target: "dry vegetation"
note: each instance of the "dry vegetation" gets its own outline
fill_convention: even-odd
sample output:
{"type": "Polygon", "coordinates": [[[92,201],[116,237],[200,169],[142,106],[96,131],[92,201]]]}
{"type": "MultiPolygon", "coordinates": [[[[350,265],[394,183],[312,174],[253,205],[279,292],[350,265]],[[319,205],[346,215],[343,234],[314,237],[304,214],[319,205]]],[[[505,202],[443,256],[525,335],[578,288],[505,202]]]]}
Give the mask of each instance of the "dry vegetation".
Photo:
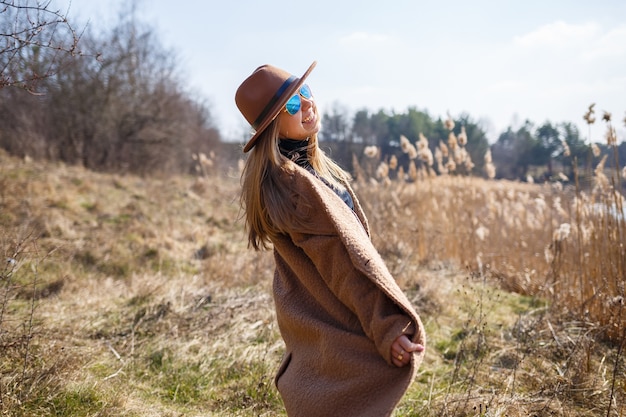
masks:
{"type": "MultiPolygon", "coordinates": [[[[248,251],[239,217],[237,168],[228,173],[214,173],[206,162],[202,176],[154,179],[93,173],[84,169],[12,158],[0,152],[0,348],[0,416],[284,416],[272,379],[283,349],[274,319],[271,295],[272,254],[248,251]]],[[[374,242],[423,318],[429,337],[427,356],[417,378],[398,409],[397,416],[623,416],[626,412],[624,341],[624,217],[613,212],[614,204],[621,214],[622,202],[611,190],[610,181],[588,193],[559,184],[534,185],[460,177],[426,177],[414,182],[370,180],[365,168],[354,184],[371,221],[374,242]]]]}

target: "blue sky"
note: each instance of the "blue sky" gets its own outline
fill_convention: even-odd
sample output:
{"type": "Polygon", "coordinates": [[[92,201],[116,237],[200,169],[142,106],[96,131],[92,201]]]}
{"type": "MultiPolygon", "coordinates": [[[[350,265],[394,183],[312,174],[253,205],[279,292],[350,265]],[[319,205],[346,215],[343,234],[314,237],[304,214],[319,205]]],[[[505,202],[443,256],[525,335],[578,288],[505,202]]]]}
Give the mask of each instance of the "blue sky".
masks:
{"type": "MultiPolygon", "coordinates": [[[[176,53],[189,87],[208,100],[214,117],[225,138],[239,140],[250,130],[234,104],[234,93],[239,84],[260,64],[270,63],[300,76],[314,59],[319,62],[308,81],[322,110],[340,106],[350,113],[362,108],[402,113],[411,105],[435,117],[445,117],[448,111],[454,118],[465,112],[484,127],[491,142],[509,126],[518,127],[526,118],[537,124],[547,121],[576,123],[586,139],[590,132],[582,117],[590,103],[595,102],[598,121],[605,110],[611,112],[621,140],[626,139],[623,119],[626,115],[626,0],[569,1],[561,0],[444,1],[396,0],[391,1],[321,0],[310,2],[291,2],[282,0],[204,1],[139,0],[138,9],[143,20],[153,25],[164,45],[176,53]]],[[[116,23],[120,1],[72,0],[68,16],[99,28],[116,23]]],[[[602,142],[606,125],[599,121],[591,128],[591,141],[602,142]]],[[[54,0],[61,7],[67,6],[67,0],[54,0]]]]}

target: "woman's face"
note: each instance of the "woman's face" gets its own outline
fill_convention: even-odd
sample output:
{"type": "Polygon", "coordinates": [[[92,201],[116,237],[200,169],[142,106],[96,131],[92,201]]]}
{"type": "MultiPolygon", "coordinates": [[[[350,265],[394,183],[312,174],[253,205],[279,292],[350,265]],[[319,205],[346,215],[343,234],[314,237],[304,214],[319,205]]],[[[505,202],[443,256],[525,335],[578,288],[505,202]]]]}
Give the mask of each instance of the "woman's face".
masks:
{"type": "Polygon", "coordinates": [[[279,137],[284,138],[298,140],[304,140],[317,133],[320,129],[321,123],[315,102],[312,96],[308,99],[300,95],[301,104],[300,108],[295,114],[291,115],[284,108],[279,115],[279,137]]]}

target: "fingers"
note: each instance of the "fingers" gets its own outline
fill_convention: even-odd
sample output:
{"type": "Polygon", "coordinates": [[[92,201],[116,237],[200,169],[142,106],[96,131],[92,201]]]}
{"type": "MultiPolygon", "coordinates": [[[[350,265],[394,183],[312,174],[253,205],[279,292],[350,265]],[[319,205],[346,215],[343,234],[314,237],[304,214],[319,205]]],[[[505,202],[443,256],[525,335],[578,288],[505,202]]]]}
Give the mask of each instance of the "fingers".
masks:
{"type": "Polygon", "coordinates": [[[402,367],[407,365],[410,361],[410,353],[401,348],[395,348],[395,350],[392,346],[392,362],[393,362],[395,366],[402,367]]]}
{"type": "Polygon", "coordinates": [[[398,351],[402,349],[403,350],[409,352],[420,352],[424,350],[424,346],[421,344],[414,343],[405,335],[400,335],[393,344],[398,344],[398,351]]]}
{"type": "Polygon", "coordinates": [[[410,345],[406,346],[403,347],[404,350],[411,352],[421,352],[424,350],[424,346],[423,345],[410,342],[410,345]]]}
{"type": "Polygon", "coordinates": [[[406,365],[410,363],[411,357],[411,352],[406,350],[396,341],[392,346],[391,352],[394,365],[401,367],[406,365]]]}
{"type": "Polygon", "coordinates": [[[424,346],[420,344],[413,343],[406,335],[401,335],[394,341],[391,347],[391,351],[392,361],[395,366],[401,367],[405,366],[410,363],[411,357],[411,352],[421,352],[424,350],[424,346]]]}

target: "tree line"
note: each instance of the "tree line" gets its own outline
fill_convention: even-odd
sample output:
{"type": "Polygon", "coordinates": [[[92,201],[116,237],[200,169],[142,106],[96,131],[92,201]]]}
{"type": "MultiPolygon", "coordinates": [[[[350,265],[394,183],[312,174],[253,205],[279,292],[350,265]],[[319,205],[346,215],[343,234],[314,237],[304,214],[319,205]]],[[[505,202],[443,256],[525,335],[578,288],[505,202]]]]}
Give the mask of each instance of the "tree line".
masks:
{"type": "Polygon", "coordinates": [[[380,151],[380,159],[384,161],[393,157],[407,172],[411,159],[419,159],[422,165],[432,165],[435,171],[445,169],[434,163],[437,148],[450,146],[450,141],[460,139],[461,144],[467,151],[466,160],[471,162],[471,168],[461,171],[466,174],[481,174],[485,168],[485,155],[489,147],[485,132],[467,113],[455,119],[450,116],[446,119],[432,117],[426,110],[420,110],[415,107],[409,107],[405,113],[388,113],[382,109],[372,113],[367,109],[361,109],[351,116],[339,105],[335,105],[330,111],[324,112],[322,119],[323,128],[320,135],[320,142],[333,144],[333,157],[344,165],[350,165],[353,153],[362,153],[367,146],[376,146],[380,151]],[[403,138],[417,145],[428,142],[429,150],[426,157],[414,158],[403,146],[403,138]]]}
{"type": "MultiPolygon", "coordinates": [[[[114,27],[97,34],[90,27],[78,28],[69,22],[61,12],[50,8],[50,4],[27,0],[0,0],[0,146],[12,154],[79,164],[89,169],[144,174],[190,172],[196,168],[201,155],[216,155],[215,162],[225,158],[230,163],[241,155],[239,145],[224,141],[204,99],[187,90],[173,51],[164,48],[152,27],[139,19],[135,1],[125,5],[114,27]]],[[[495,178],[546,180],[562,174],[571,179],[575,166],[588,173],[608,153],[607,169],[626,156],[626,145],[591,144],[584,140],[575,125],[570,122],[535,124],[530,121],[501,133],[495,143],[489,144],[484,129],[467,114],[445,119],[431,116],[427,111],[412,107],[401,113],[362,109],[351,115],[338,104],[323,114],[322,143],[345,168],[352,169],[353,155],[361,157],[366,147],[377,146],[381,162],[393,159],[406,169],[412,158],[406,151],[403,140],[428,147],[434,171],[448,170],[446,166],[433,164],[432,156],[458,138],[463,138],[463,147],[468,163],[465,170],[455,170],[452,174],[485,175],[488,154],[496,168],[495,178]]],[[[590,123],[595,122],[592,106],[585,118],[590,123]]],[[[601,118],[610,125],[610,116],[601,118]]]]}
{"type": "MultiPolygon", "coordinates": [[[[497,170],[495,178],[528,181],[545,181],[549,180],[574,181],[574,170],[584,180],[589,180],[594,169],[602,162],[605,168],[612,169],[626,157],[626,143],[617,144],[610,113],[603,113],[601,122],[606,123],[606,133],[602,142],[592,142],[584,139],[577,126],[571,122],[554,123],[547,121],[539,125],[527,120],[517,128],[511,127],[500,133],[494,144],[488,144],[485,130],[466,113],[451,120],[456,134],[466,133],[467,142],[466,147],[473,163],[471,175],[485,176],[487,150],[497,170]]],[[[400,143],[400,137],[404,136],[417,141],[420,135],[426,135],[432,152],[442,143],[447,144],[450,132],[446,125],[451,119],[434,118],[426,112],[411,107],[404,113],[388,113],[383,110],[373,113],[364,108],[351,115],[337,103],[331,110],[324,113],[322,139],[326,143],[342,143],[344,148],[358,148],[357,143],[363,146],[374,145],[380,148],[383,160],[392,156],[403,158],[400,143]]],[[[587,114],[580,113],[590,125],[597,121],[591,104],[587,114]]],[[[339,158],[347,165],[351,156],[339,153],[339,158]]],[[[336,152],[337,146],[331,148],[336,152]]]]}

